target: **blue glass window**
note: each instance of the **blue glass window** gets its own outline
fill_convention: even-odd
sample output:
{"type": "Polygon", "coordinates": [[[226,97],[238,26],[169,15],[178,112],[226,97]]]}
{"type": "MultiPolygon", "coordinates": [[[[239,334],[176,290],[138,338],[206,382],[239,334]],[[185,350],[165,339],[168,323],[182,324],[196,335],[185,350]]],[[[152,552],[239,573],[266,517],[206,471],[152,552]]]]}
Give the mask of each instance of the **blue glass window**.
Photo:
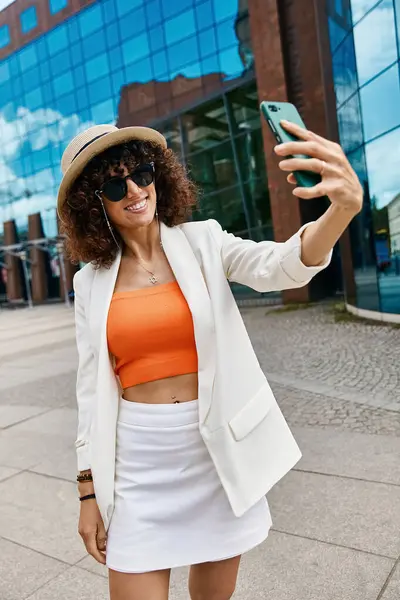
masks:
{"type": "Polygon", "coordinates": [[[121,17],[125,15],[133,9],[142,6],[143,2],[143,0],[115,0],[116,7],[117,11],[117,14],[121,17]]]}
{"type": "Polygon", "coordinates": [[[337,106],[339,106],[349,98],[358,88],[357,71],[355,59],[353,37],[349,35],[338,49],[333,58],[333,75],[336,97],[337,106]]]}
{"type": "Polygon", "coordinates": [[[168,73],[169,69],[168,68],[167,54],[166,54],[165,50],[161,50],[161,51],[152,55],[153,69],[155,78],[157,78],[168,73]]]}
{"type": "Polygon", "coordinates": [[[68,21],[68,31],[70,43],[73,44],[76,42],[80,41],[81,38],[79,29],[78,20],[77,18],[73,18],[68,21]]]}
{"type": "Polygon", "coordinates": [[[119,24],[121,40],[125,40],[130,38],[134,35],[135,37],[140,33],[146,29],[145,17],[144,8],[140,8],[129,14],[119,21],[119,24]]]}
{"type": "Polygon", "coordinates": [[[211,54],[215,54],[217,52],[217,48],[216,37],[214,28],[210,28],[199,33],[198,38],[199,36],[199,44],[201,57],[203,58],[211,54]]]}
{"type": "Polygon", "coordinates": [[[43,105],[43,100],[42,89],[40,88],[36,88],[33,90],[25,94],[25,99],[26,105],[30,110],[34,110],[42,107],[43,105]]]}
{"type": "Polygon", "coordinates": [[[17,54],[14,54],[9,57],[10,72],[12,78],[16,76],[19,75],[20,72],[18,59],[17,58],[17,54]]]}
{"type": "Polygon", "coordinates": [[[49,0],[50,11],[53,15],[54,14],[60,11],[65,8],[68,4],[68,0],[49,0]]]}
{"type": "Polygon", "coordinates": [[[119,71],[113,72],[111,76],[113,93],[116,95],[119,95],[121,87],[126,83],[126,79],[124,71],[121,68],[119,71]]]}
{"type": "Polygon", "coordinates": [[[53,99],[53,93],[50,82],[48,83],[43,83],[41,84],[41,88],[43,96],[43,100],[44,106],[47,106],[52,103],[53,99]]]}
{"type": "Polygon", "coordinates": [[[92,57],[106,52],[106,39],[102,30],[89,36],[82,41],[82,45],[83,49],[84,59],[87,60],[92,57]]]}
{"type": "Polygon", "coordinates": [[[4,62],[0,64],[0,83],[6,82],[10,77],[10,66],[9,61],[4,61],[4,62]]]}
{"type": "Polygon", "coordinates": [[[351,0],[352,17],[353,23],[357,23],[377,2],[377,0],[351,0]]]}
{"type": "Polygon", "coordinates": [[[22,49],[18,54],[20,66],[22,72],[32,68],[33,66],[37,64],[37,60],[36,45],[32,44],[22,49]]]}
{"type": "Polygon", "coordinates": [[[185,40],[169,47],[168,50],[168,57],[170,69],[171,72],[175,72],[185,65],[199,60],[199,56],[198,41],[196,36],[185,40]]]}
{"type": "Polygon", "coordinates": [[[229,17],[233,20],[237,17],[238,11],[238,0],[224,0],[222,1],[218,1],[214,3],[214,12],[216,21],[221,21],[229,17]]]}
{"type": "Polygon", "coordinates": [[[123,65],[123,61],[121,49],[120,47],[117,47],[110,50],[109,51],[108,56],[109,54],[109,62],[111,71],[113,71],[117,69],[120,69],[123,65]]]}
{"type": "Polygon", "coordinates": [[[64,24],[46,34],[46,39],[47,47],[49,55],[54,55],[61,51],[69,46],[69,42],[67,32],[67,28],[65,24],[64,24]]]}
{"type": "Polygon", "coordinates": [[[95,5],[90,7],[83,11],[79,15],[79,25],[81,36],[84,37],[89,35],[95,31],[103,27],[103,15],[100,3],[95,5]]]}
{"type": "Polygon", "coordinates": [[[234,23],[231,19],[223,23],[219,23],[216,27],[218,46],[220,50],[231,47],[235,45],[238,46],[238,41],[236,33],[234,27],[234,23]]]}
{"type": "Polygon", "coordinates": [[[328,20],[329,31],[331,51],[334,52],[338,46],[343,40],[346,36],[349,30],[338,24],[333,18],[329,17],[328,20]]]}
{"type": "Polygon", "coordinates": [[[394,128],[400,124],[400,86],[398,65],[395,65],[360,90],[364,129],[365,141],[367,142],[373,138],[394,128]]]}
{"type": "Polygon", "coordinates": [[[150,47],[152,52],[155,52],[165,47],[164,30],[162,26],[157,25],[152,29],[150,37],[150,47]]]}
{"type": "Polygon", "coordinates": [[[354,40],[357,62],[359,80],[360,86],[379,73],[398,59],[397,44],[393,4],[392,0],[382,0],[382,2],[361,21],[354,27],[354,40]]]}
{"type": "Polygon", "coordinates": [[[40,74],[41,80],[45,82],[47,81],[51,78],[51,74],[50,72],[49,63],[48,62],[40,62],[39,65],[40,74]]]}
{"type": "Polygon", "coordinates": [[[349,152],[363,144],[363,134],[361,112],[359,96],[357,91],[338,111],[338,120],[340,140],[342,146],[345,152],[349,152]]]}
{"type": "Polygon", "coordinates": [[[146,32],[143,34],[127,41],[122,44],[122,50],[125,66],[132,62],[135,62],[139,59],[143,57],[148,55],[150,51],[149,48],[148,36],[146,32]]]}
{"type": "Polygon", "coordinates": [[[222,74],[224,74],[225,78],[229,78],[236,77],[242,74],[243,70],[243,64],[240,57],[237,45],[235,47],[225,50],[219,54],[220,69],[222,74]]]}
{"type": "Polygon", "coordinates": [[[73,77],[71,72],[68,72],[60,76],[54,78],[52,82],[55,97],[56,96],[60,96],[71,92],[74,88],[74,82],[73,77]]]}
{"type": "Polygon", "coordinates": [[[96,104],[110,98],[112,94],[111,89],[111,82],[109,77],[104,77],[92,83],[88,86],[89,98],[91,104],[96,104]]]}
{"type": "Polygon", "coordinates": [[[40,171],[46,168],[51,164],[50,153],[49,149],[50,148],[46,147],[42,149],[33,152],[32,156],[33,168],[34,172],[40,171]]]}
{"type": "Polygon", "coordinates": [[[35,6],[31,6],[20,14],[21,27],[22,33],[26,33],[33,29],[37,26],[37,19],[36,8],[35,6]]]}
{"type": "Polygon", "coordinates": [[[37,40],[36,39],[34,43],[36,47],[38,59],[39,63],[41,61],[48,60],[48,54],[44,37],[42,37],[37,40]]]}
{"type": "Polygon", "coordinates": [[[140,82],[142,83],[147,82],[153,79],[153,75],[151,62],[150,58],[146,58],[141,60],[127,66],[125,70],[128,83],[136,82],[140,82]]]}
{"type": "Polygon", "coordinates": [[[102,4],[104,16],[104,19],[105,23],[110,23],[110,22],[115,20],[117,15],[116,14],[115,4],[114,0],[103,0],[102,4]]]}
{"type": "Polygon", "coordinates": [[[2,48],[6,46],[10,43],[10,38],[9,29],[8,25],[4,25],[0,27],[0,48],[2,48]]]}
{"type": "Polygon", "coordinates": [[[118,27],[117,23],[112,23],[105,28],[106,37],[107,41],[108,48],[112,48],[119,45],[120,41],[118,27]]]}
{"type": "Polygon", "coordinates": [[[114,101],[110,99],[105,101],[91,107],[92,118],[95,123],[100,124],[105,124],[115,122],[116,115],[115,112],[114,101]]]}
{"type": "Polygon", "coordinates": [[[70,49],[70,53],[73,65],[74,64],[79,64],[83,62],[83,54],[82,45],[79,43],[75,43],[77,44],[72,45],[70,49]]]}
{"type": "Polygon", "coordinates": [[[2,82],[1,85],[1,98],[0,102],[3,106],[9,102],[13,97],[13,93],[12,86],[10,81],[6,81],[6,83],[2,82]]]}
{"type": "Polygon", "coordinates": [[[29,70],[29,71],[26,75],[22,75],[22,84],[25,91],[31,90],[39,86],[41,81],[39,68],[40,67],[36,66],[29,70]]]}
{"type": "Polygon", "coordinates": [[[88,91],[86,87],[86,86],[76,89],[76,94],[77,110],[81,112],[80,113],[89,106],[89,102],[88,91]]]}
{"type": "Polygon", "coordinates": [[[149,1],[147,0],[145,4],[146,12],[146,25],[149,30],[155,25],[161,23],[162,19],[162,9],[160,0],[153,0],[149,1]]]}
{"type": "Polygon", "coordinates": [[[100,55],[95,58],[88,61],[84,65],[86,73],[86,77],[88,82],[94,81],[94,80],[105,77],[109,72],[109,68],[108,59],[107,55],[100,55]]]}
{"type": "Polygon", "coordinates": [[[214,15],[213,10],[213,5],[211,0],[207,0],[196,7],[195,11],[196,13],[197,26],[199,30],[206,28],[208,28],[215,23],[214,15]]]}
{"type": "Polygon", "coordinates": [[[50,66],[51,73],[53,77],[59,74],[72,68],[70,52],[69,50],[66,50],[52,57],[48,60],[43,62],[46,66],[50,66]]]}
{"type": "Polygon", "coordinates": [[[166,39],[168,44],[172,44],[186,37],[190,36],[194,34],[196,30],[194,10],[189,10],[170,20],[165,22],[165,29],[166,39]]]}
{"type": "Polygon", "coordinates": [[[167,19],[171,17],[192,7],[193,3],[193,0],[175,0],[173,1],[164,1],[162,6],[164,18],[167,19]]]}

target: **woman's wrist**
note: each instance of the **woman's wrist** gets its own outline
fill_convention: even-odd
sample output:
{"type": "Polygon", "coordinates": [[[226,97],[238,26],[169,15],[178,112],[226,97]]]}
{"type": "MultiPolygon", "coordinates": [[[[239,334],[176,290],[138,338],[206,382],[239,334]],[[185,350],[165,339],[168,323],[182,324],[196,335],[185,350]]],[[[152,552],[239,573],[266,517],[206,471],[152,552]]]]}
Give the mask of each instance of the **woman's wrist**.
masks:
{"type": "Polygon", "coordinates": [[[80,482],[79,481],[78,486],[79,495],[82,496],[93,493],[94,491],[94,487],[93,482],[80,482]]]}

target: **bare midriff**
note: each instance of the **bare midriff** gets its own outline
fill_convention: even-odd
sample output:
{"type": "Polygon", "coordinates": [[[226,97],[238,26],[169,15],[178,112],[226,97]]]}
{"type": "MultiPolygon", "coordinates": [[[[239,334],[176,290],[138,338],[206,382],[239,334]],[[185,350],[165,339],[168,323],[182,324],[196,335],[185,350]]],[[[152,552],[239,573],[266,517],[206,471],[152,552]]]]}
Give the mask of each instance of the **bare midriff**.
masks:
{"type": "Polygon", "coordinates": [[[198,398],[198,377],[197,373],[189,373],[191,374],[180,375],[136,385],[125,389],[123,393],[123,398],[128,401],[151,404],[180,403],[194,400],[198,398]]]}

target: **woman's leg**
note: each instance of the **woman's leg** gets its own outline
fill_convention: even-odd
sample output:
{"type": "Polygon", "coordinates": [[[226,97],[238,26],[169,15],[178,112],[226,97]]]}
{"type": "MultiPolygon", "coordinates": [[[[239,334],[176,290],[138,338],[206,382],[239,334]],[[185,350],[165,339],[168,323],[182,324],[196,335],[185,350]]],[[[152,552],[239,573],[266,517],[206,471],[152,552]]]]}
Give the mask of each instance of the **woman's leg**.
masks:
{"type": "Polygon", "coordinates": [[[109,578],[110,600],[168,600],[170,576],[170,570],[164,570],[138,574],[134,573],[125,573],[119,572],[109,569],[109,578]]]}
{"type": "Polygon", "coordinates": [[[189,579],[189,589],[191,600],[228,600],[232,597],[235,590],[241,556],[233,558],[221,561],[205,563],[192,566],[190,570],[189,579]]]}

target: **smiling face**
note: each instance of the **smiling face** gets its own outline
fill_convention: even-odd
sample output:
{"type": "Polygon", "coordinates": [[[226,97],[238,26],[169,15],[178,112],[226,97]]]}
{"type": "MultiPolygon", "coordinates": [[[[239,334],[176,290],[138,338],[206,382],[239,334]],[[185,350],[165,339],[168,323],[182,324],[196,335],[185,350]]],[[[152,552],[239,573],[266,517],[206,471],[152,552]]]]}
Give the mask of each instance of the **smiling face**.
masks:
{"type": "Polygon", "coordinates": [[[122,164],[119,167],[110,171],[109,178],[116,177],[126,178],[126,194],[120,201],[114,202],[109,200],[104,192],[102,196],[104,204],[108,216],[112,223],[119,229],[135,229],[148,226],[153,222],[156,210],[157,197],[154,182],[147,186],[137,185],[128,175],[128,168],[122,164]]]}

